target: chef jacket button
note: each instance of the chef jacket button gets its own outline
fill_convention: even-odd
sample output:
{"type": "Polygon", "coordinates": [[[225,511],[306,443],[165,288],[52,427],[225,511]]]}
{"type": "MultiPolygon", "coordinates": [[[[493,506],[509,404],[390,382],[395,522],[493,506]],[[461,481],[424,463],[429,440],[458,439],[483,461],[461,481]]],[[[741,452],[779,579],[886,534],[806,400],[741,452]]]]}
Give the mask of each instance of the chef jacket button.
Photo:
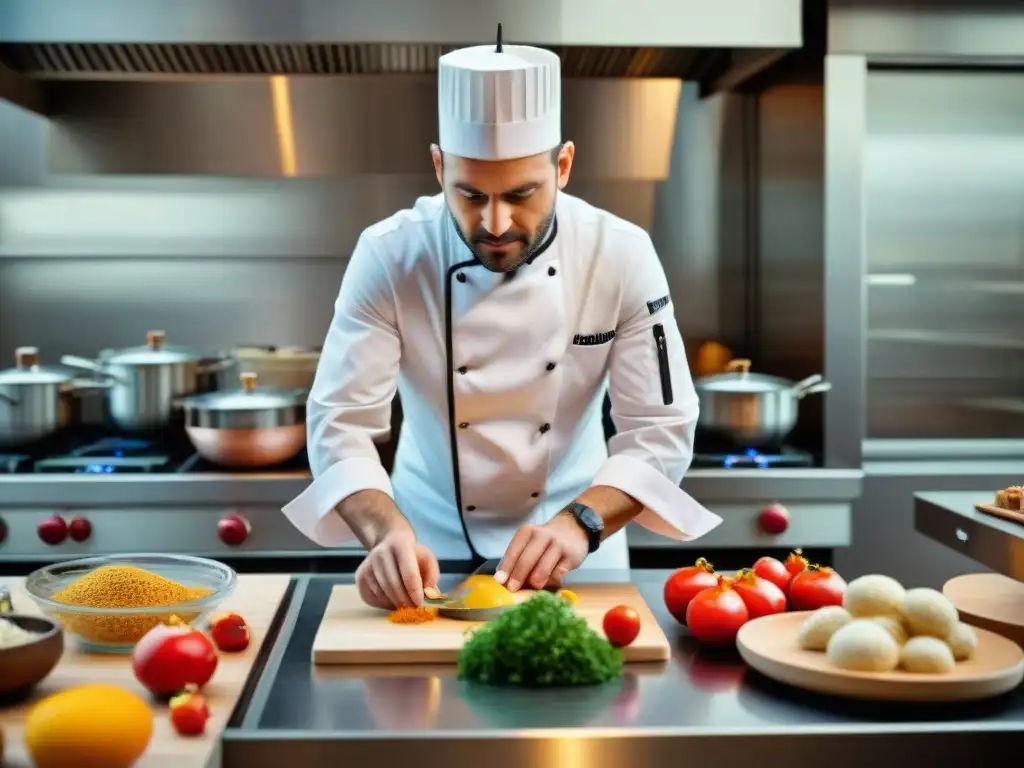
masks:
{"type": "Polygon", "coordinates": [[[466,507],[466,511],[471,512],[475,511],[476,507],[473,505],[469,505],[466,507]]]}
{"type": "Polygon", "coordinates": [[[468,371],[468,367],[464,366],[462,366],[457,369],[459,373],[465,375],[468,371]]]}
{"type": "Polygon", "coordinates": [[[459,282],[464,283],[465,283],[467,278],[465,274],[461,272],[460,272],[456,274],[456,278],[459,282]]]}
{"type": "Polygon", "coordinates": [[[551,266],[550,268],[549,266],[548,272],[549,276],[553,276],[557,273],[555,267],[551,266]]]}
{"type": "Polygon", "coordinates": [[[545,423],[540,426],[540,431],[542,434],[547,432],[550,430],[551,426],[549,423],[545,423]]]}
{"type": "Polygon", "coordinates": [[[469,427],[469,423],[467,422],[462,422],[458,425],[460,429],[465,429],[469,427]]]}
{"type": "Polygon", "coordinates": [[[556,363],[552,362],[548,362],[546,366],[546,370],[549,371],[553,371],[556,367],[556,363]]]}
{"type": "Polygon", "coordinates": [[[531,498],[539,498],[539,492],[534,492],[532,493],[531,494],[531,498]]]}

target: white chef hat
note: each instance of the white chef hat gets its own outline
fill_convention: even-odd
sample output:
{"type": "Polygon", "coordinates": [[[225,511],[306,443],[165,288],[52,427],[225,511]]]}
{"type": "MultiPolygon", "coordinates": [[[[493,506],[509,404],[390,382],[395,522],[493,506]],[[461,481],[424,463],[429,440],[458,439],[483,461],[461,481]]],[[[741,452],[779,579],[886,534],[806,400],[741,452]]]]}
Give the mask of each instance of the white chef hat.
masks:
{"type": "Polygon", "coordinates": [[[560,60],[556,53],[535,47],[503,45],[499,24],[497,44],[458,49],[439,58],[438,96],[439,126],[439,144],[442,151],[469,158],[484,160],[504,160],[530,156],[551,150],[561,143],[561,105],[560,60]]]}

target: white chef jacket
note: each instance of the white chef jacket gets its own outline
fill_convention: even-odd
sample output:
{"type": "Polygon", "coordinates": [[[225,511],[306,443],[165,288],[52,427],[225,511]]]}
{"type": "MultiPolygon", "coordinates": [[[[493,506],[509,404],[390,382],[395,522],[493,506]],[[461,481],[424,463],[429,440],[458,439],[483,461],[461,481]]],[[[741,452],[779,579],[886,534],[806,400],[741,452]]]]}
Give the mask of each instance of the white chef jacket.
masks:
{"type": "MultiPolygon", "coordinates": [[[[645,505],[636,522],[655,532],[680,539],[701,537],[722,522],[678,487],[691,460],[698,405],[664,272],[646,231],[568,194],[558,193],[553,233],[532,258],[513,273],[493,273],[478,262],[459,236],[441,195],[425,198],[363,232],[347,266],[308,402],[308,452],[314,481],[282,511],[302,533],[321,546],[338,547],[356,539],[334,507],[359,490],[375,489],[392,496],[422,542],[441,559],[500,558],[519,526],[545,523],[590,485],[615,486],[645,505]],[[381,465],[374,442],[390,435],[391,402],[398,389],[404,417],[391,478],[381,465]],[[602,409],[608,391],[617,435],[605,443],[602,409]]],[[[629,567],[625,535],[619,531],[584,561],[587,567],[629,567]]]]}

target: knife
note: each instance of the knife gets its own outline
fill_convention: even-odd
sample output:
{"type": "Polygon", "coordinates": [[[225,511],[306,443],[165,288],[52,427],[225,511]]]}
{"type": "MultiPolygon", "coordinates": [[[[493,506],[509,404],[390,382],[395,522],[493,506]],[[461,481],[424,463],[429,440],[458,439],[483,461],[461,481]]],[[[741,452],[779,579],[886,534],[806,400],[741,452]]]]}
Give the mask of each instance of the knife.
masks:
{"type": "Polygon", "coordinates": [[[445,607],[457,600],[457,593],[466,580],[475,576],[494,576],[500,563],[500,559],[494,559],[485,561],[468,575],[465,580],[450,593],[446,594],[434,588],[425,588],[424,593],[426,605],[436,607],[445,607]]]}

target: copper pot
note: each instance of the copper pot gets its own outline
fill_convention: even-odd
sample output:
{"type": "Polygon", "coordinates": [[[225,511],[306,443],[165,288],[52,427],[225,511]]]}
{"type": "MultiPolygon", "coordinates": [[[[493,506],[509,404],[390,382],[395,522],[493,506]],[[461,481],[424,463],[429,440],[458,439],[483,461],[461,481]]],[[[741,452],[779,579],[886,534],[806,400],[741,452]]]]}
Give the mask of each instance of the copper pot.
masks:
{"type": "Polygon", "coordinates": [[[305,415],[307,394],[304,389],[257,388],[257,374],[245,371],[240,375],[241,389],[212,392],[181,399],[181,404],[184,410],[186,434],[200,456],[218,465],[233,468],[260,468],[278,465],[296,456],[304,447],[306,438],[305,415]]]}

